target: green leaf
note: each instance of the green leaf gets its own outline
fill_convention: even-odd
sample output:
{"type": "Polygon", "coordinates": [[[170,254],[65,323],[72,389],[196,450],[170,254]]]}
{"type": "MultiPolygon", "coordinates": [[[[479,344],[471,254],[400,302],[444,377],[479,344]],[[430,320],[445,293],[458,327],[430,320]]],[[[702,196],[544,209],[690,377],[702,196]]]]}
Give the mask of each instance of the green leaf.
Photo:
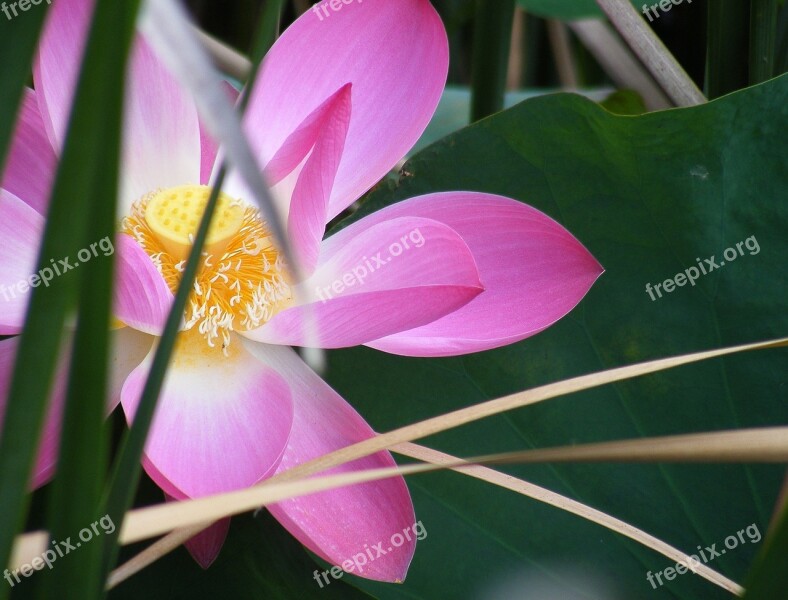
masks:
{"type": "MultiPolygon", "coordinates": [[[[595,17],[601,18],[605,15],[598,7],[595,0],[518,0],[521,7],[525,10],[538,16],[562,20],[572,20],[595,17]]],[[[638,5],[637,1],[633,0],[633,4],[638,5]]]]}
{"type": "MultiPolygon", "coordinates": [[[[444,137],[461,129],[469,124],[471,93],[468,88],[457,86],[447,86],[442,95],[436,111],[427,128],[412,150],[411,155],[444,137]]],[[[522,101],[552,92],[535,89],[510,91],[505,94],[504,101],[504,108],[510,108],[522,101]]],[[[605,90],[590,89],[577,92],[593,100],[602,101],[606,95],[605,90]]]]}
{"type": "MultiPolygon", "coordinates": [[[[503,194],[532,204],[562,223],[587,246],[607,270],[577,309],[543,333],[508,347],[464,357],[437,359],[402,358],[362,348],[330,352],[328,381],[381,432],[436,414],[548,382],[642,360],[780,336],[788,332],[787,287],[783,260],[788,252],[784,131],[788,111],[788,75],[701,106],[630,117],[615,116],[580,96],[562,94],[531,99],[430,146],[406,164],[399,184],[373,191],[354,220],[392,203],[427,192],[468,189],[503,194]],[[644,286],[661,282],[713,255],[723,261],[723,251],[753,237],[758,244],[710,274],[652,301],[644,286]]],[[[664,557],[572,515],[454,473],[409,478],[418,514],[429,534],[418,546],[408,579],[402,587],[352,580],[383,598],[483,598],[483,590],[510,577],[524,596],[545,597],[529,585],[551,586],[561,598],[655,597],[701,599],[729,598],[729,594],[694,575],[681,575],[654,590],[645,577],[672,566],[664,557]]],[[[429,438],[424,442],[459,456],[555,445],[784,423],[788,396],[785,348],[686,367],[551,401],[429,438]]],[[[508,468],[504,470],[609,512],[688,552],[723,542],[754,523],[764,535],[784,473],[780,466],[558,465],[508,468]]],[[[741,583],[761,542],[746,540],[707,565],[741,583]]]]}

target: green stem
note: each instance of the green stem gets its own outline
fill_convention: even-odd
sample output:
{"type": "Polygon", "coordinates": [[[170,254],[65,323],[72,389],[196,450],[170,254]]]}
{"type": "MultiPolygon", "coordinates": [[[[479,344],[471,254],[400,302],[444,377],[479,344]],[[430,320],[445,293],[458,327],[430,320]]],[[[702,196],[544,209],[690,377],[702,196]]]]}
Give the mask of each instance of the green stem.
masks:
{"type": "Polygon", "coordinates": [[[776,38],[778,4],[777,0],[751,0],[750,17],[749,84],[754,85],[774,77],[774,58],[776,38]]]}
{"type": "Polygon", "coordinates": [[[501,110],[503,106],[515,4],[515,0],[497,0],[493,2],[477,0],[473,45],[472,76],[472,93],[471,122],[476,121],[501,110]]]}
{"type": "Polygon", "coordinates": [[[708,3],[706,77],[706,94],[709,100],[746,87],[749,83],[747,62],[741,58],[749,54],[748,39],[750,8],[748,0],[713,0],[708,3]]]}

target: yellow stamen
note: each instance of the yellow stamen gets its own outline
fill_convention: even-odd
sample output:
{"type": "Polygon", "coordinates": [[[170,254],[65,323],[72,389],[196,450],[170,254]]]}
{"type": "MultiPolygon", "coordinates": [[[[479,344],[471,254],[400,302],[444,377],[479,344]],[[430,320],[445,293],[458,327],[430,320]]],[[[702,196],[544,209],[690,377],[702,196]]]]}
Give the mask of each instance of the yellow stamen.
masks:
{"type": "MultiPolygon", "coordinates": [[[[255,208],[221,194],[202,255],[202,260],[184,316],[186,330],[195,328],[212,348],[219,339],[223,351],[230,345],[230,332],[254,329],[261,326],[290,303],[292,296],[283,263],[265,223],[255,208]]],[[[134,238],[149,256],[172,291],[177,290],[192,242],[204,210],[210,189],[204,186],[181,186],[148,194],[132,206],[131,213],[123,220],[122,231],[134,238]]]]}

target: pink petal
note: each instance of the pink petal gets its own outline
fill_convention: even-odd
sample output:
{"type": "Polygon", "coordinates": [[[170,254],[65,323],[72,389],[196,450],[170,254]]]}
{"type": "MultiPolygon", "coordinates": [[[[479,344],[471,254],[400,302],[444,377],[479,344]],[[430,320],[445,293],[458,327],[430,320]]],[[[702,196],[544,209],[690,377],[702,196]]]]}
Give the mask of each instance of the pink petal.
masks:
{"type": "MultiPolygon", "coordinates": [[[[293,192],[288,220],[288,235],[299,265],[306,275],[313,271],[318,259],[320,245],[325,229],[329,199],[343,150],[351,116],[351,85],[344,86],[315,111],[288,139],[268,166],[272,171],[283,167],[281,175],[289,173],[311,152],[299,175],[293,192]]],[[[271,180],[271,184],[277,183],[278,179],[275,175],[271,180]]]]}
{"type": "MultiPolygon", "coordinates": [[[[366,1],[335,3],[342,9],[326,17],[309,10],[286,30],[269,53],[247,112],[246,128],[264,167],[298,126],[325,100],[346,84],[353,85],[353,115],[328,207],[328,219],[333,218],[385,175],[417,141],[433,114],[445,84],[448,66],[448,43],[442,22],[428,0],[366,1]]],[[[231,176],[227,190],[240,189],[238,179],[231,176]]]]}
{"type": "MultiPolygon", "coordinates": [[[[391,353],[418,356],[450,356],[489,349],[515,342],[540,332],[564,316],[576,306],[604,270],[577,239],[558,223],[534,208],[514,200],[494,195],[470,192],[447,192],[418,197],[388,207],[366,218],[376,223],[399,217],[412,216],[434,219],[452,227],[469,246],[476,261],[485,291],[459,310],[429,324],[370,342],[366,345],[391,353]]],[[[340,245],[346,243],[353,233],[351,227],[328,239],[327,244],[340,245]]]]}
{"type": "MultiPolygon", "coordinates": [[[[55,377],[43,430],[39,444],[30,484],[31,489],[36,489],[49,481],[55,472],[59,447],[60,433],[60,425],[62,419],[67,381],[67,360],[62,360],[55,377]]],[[[0,341],[0,433],[2,430],[5,413],[19,337],[8,339],[0,341]]]]}
{"type": "Polygon", "coordinates": [[[0,214],[4,216],[0,221],[0,304],[0,335],[14,334],[21,331],[30,294],[30,282],[40,285],[41,281],[38,276],[32,277],[36,272],[38,246],[44,225],[44,218],[30,206],[8,191],[0,188],[0,214]]]}
{"type": "MultiPolygon", "coordinates": [[[[127,87],[124,121],[123,161],[121,171],[120,214],[126,215],[130,204],[152,190],[190,183],[198,184],[200,175],[200,132],[196,109],[192,100],[160,63],[144,41],[138,37],[133,50],[127,87]]],[[[38,58],[34,68],[34,78],[42,113],[54,147],[59,151],[63,143],[93,4],[92,0],[58,0],[51,9],[40,45],[38,58]]]]}
{"type": "Polygon", "coordinates": [[[89,25],[94,5],[93,0],[57,0],[49,9],[42,36],[39,43],[38,55],[33,66],[34,82],[40,109],[51,145],[59,154],[62,149],[82,57],[86,43],[89,25]]]}
{"type": "MultiPolygon", "coordinates": [[[[188,540],[184,545],[192,557],[203,569],[207,569],[214,562],[220,551],[223,545],[228,533],[231,520],[229,518],[218,521],[188,540]]],[[[168,502],[186,499],[185,497],[177,498],[165,493],[165,497],[168,502]]]]}
{"type": "Polygon", "coordinates": [[[342,245],[325,242],[317,270],[301,287],[304,301],[318,297],[310,304],[303,304],[280,312],[261,328],[241,333],[251,339],[272,344],[303,345],[331,348],[356,345],[431,322],[463,306],[482,291],[473,257],[465,243],[452,229],[434,220],[415,218],[404,218],[368,225],[366,220],[361,221],[345,239],[342,245]]]}
{"type": "Polygon", "coordinates": [[[211,176],[218,152],[218,145],[201,123],[200,130],[201,162],[200,173],[200,184],[206,185],[210,182],[211,176]]]}
{"type": "Polygon", "coordinates": [[[28,204],[42,215],[46,213],[50,191],[56,167],[56,156],[47,136],[43,121],[39,110],[35,92],[26,88],[24,93],[0,187],[10,192],[28,204]]]}
{"type": "Polygon", "coordinates": [[[184,545],[194,560],[204,569],[208,569],[218,556],[228,534],[231,520],[229,519],[221,519],[187,541],[184,545]]]}
{"type": "Polygon", "coordinates": [[[109,358],[110,378],[110,390],[108,396],[108,412],[113,411],[120,401],[122,388],[129,374],[140,365],[152,348],[155,338],[130,327],[124,327],[111,331],[111,346],[109,358]]]}
{"type": "Polygon", "coordinates": [[[166,321],[174,296],[150,258],[134,239],[125,234],[119,234],[116,238],[116,267],[113,311],[115,316],[125,324],[135,329],[149,334],[160,335],[166,321]]]}
{"type": "MultiPolygon", "coordinates": [[[[305,546],[325,560],[338,566],[369,549],[375,557],[374,547],[381,543],[386,554],[367,561],[360,572],[354,568],[352,573],[371,579],[391,582],[404,580],[415,549],[415,539],[412,528],[415,523],[414,511],[404,478],[398,477],[343,488],[288,500],[269,507],[273,515],[305,546]],[[397,549],[392,547],[392,535],[407,538],[397,549]]],[[[295,411],[291,437],[277,473],[317,457],[371,437],[375,434],[359,414],[301,361],[292,349],[245,342],[250,351],[261,357],[286,378],[292,391],[295,411]]],[[[325,472],[325,474],[396,466],[389,452],[381,452],[325,472]]]]}
{"type": "Polygon", "coordinates": [[[192,99],[177,83],[155,56],[143,39],[138,36],[133,52],[127,89],[124,122],[124,141],[121,176],[120,214],[127,215],[129,205],[150,191],[187,184],[196,184],[200,181],[201,163],[201,151],[200,128],[196,108],[192,99]]]}
{"type": "MultiPolygon", "coordinates": [[[[167,374],[155,417],[145,449],[145,466],[150,476],[168,493],[177,497],[179,491],[191,498],[248,487],[271,474],[279,463],[290,433],[293,415],[292,401],[287,383],[274,371],[248,353],[236,337],[228,347],[229,357],[225,357],[219,348],[211,350],[201,336],[194,331],[183,334],[167,374]]],[[[129,421],[133,420],[153,355],[152,350],[143,364],[130,374],[121,392],[122,404],[129,421]]]]}

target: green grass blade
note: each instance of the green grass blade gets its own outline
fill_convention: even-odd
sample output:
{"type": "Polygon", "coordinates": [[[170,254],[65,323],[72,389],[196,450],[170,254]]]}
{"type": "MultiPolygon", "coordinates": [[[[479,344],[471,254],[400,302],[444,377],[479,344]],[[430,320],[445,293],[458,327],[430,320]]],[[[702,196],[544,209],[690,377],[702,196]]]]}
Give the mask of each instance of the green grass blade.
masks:
{"type": "Polygon", "coordinates": [[[30,76],[31,64],[48,5],[44,3],[25,13],[24,18],[7,19],[5,14],[0,13],[0,63],[2,67],[0,71],[0,174],[7,153],[23,89],[30,76]]]}
{"type": "Polygon", "coordinates": [[[748,38],[750,10],[748,0],[718,0],[708,2],[706,76],[705,94],[710,100],[748,86],[748,63],[741,58],[749,54],[748,38]]]}
{"type": "Polygon", "coordinates": [[[501,110],[504,105],[504,96],[514,14],[515,0],[498,0],[491,2],[477,0],[473,42],[472,77],[472,96],[471,121],[474,122],[501,110]]]}
{"type": "MultiPolygon", "coordinates": [[[[106,474],[108,435],[105,423],[109,329],[112,293],[112,255],[103,256],[96,250],[96,256],[83,263],[81,274],[77,330],[75,336],[57,475],[49,498],[48,513],[48,529],[53,540],[81,539],[81,548],[68,557],[68,563],[46,572],[40,598],[60,598],[64,589],[82,599],[100,598],[103,593],[101,570],[103,546],[100,536],[104,529],[97,526],[90,540],[83,539],[80,533],[102,519],[101,502],[106,474]]],[[[88,182],[87,244],[96,244],[101,240],[113,241],[115,225],[115,203],[108,200],[117,197],[125,72],[125,66],[131,45],[138,2],[128,2],[119,7],[108,1],[101,1],[97,5],[82,76],[84,90],[73,110],[73,126],[69,134],[77,139],[86,137],[88,128],[96,133],[89,139],[102,159],[86,163],[81,173],[75,174],[88,182]]]]}
{"type": "MultiPolygon", "coordinates": [[[[14,537],[22,526],[28,505],[27,485],[39,439],[46,405],[61,344],[66,316],[76,299],[79,271],[65,273],[54,279],[48,286],[32,288],[28,316],[19,343],[15,368],[8,396],[8,404],[3,434],[0,440],[0,564],[7,564],[14,537]]],[[[95,66],[90,63],[85,75],[80,78],[74,105],[88,108],[76,112],[69,126],[69,135],[64,148],[54,186],[43,238],[39,252],[38,268],[52,267],[50,262],[65,257],[74,259],[87,242],[88,224],[84,217],[90,210],[89,198],[93,189],[94,173],[98,173],[106,158],[103,129],[107,125],[95,116],[100,113],[103,79],[92,76],[95,66]]],[[[105,60],[100,56],[108,51],[102,47],[91,61],[105,60]]],[[[0,600],[6,596],[7,590],[4,586],[0,591],[0,600]]]]}
{"type": "Polygon", "coordinates": [[[770,528],[763,547],[756,559],[754,565],[749,574],[745,586],[747,591],[743,600],[771,600],[783,597],[788,586],[788,571],[786,567],[786,556],[788,556],[788,502],[783,501],[780,512],[770,528]]]}
{"type": "Polygon", "coordinates": [[[777,22],[778,4],[777,0],[751,0],[750,29],[749,82],[752,86],[774,77],[774,58],[777,30],[777,22]]]}
{"type": "MultiPolygon", "coordinates": [[[[218,174],[187,261],[180,284],[163,332],[158,344],[132,425],[124,437],[114,464],[112,475],[107,491],[106,512],[116,523],[120,523],[124,514],[131,506],[141,471],[141,457],[172,352],[183,313],[197,272],[201,251],[227,170],[224,164],[218,174]]],[[[262,57],[274,42],[281,12],[282,0],[267,2],[261,18],[255,53],[262,57]]],[[[103,574],[106,576],[114,565],[118,553],[117,540],[119,529],[105,538],[106,548],[103,574]]],[[[246,89],[251,90],[254,85],[257,69],[253,68],[246,89]]]]}
{"type": "Polygon", "coordinates": [[[777,31],[776,36],[775,62],[774,71],[778,75],[788,71],[788,6],[784,2],[779,10],[776,27],[777,31]]]}

